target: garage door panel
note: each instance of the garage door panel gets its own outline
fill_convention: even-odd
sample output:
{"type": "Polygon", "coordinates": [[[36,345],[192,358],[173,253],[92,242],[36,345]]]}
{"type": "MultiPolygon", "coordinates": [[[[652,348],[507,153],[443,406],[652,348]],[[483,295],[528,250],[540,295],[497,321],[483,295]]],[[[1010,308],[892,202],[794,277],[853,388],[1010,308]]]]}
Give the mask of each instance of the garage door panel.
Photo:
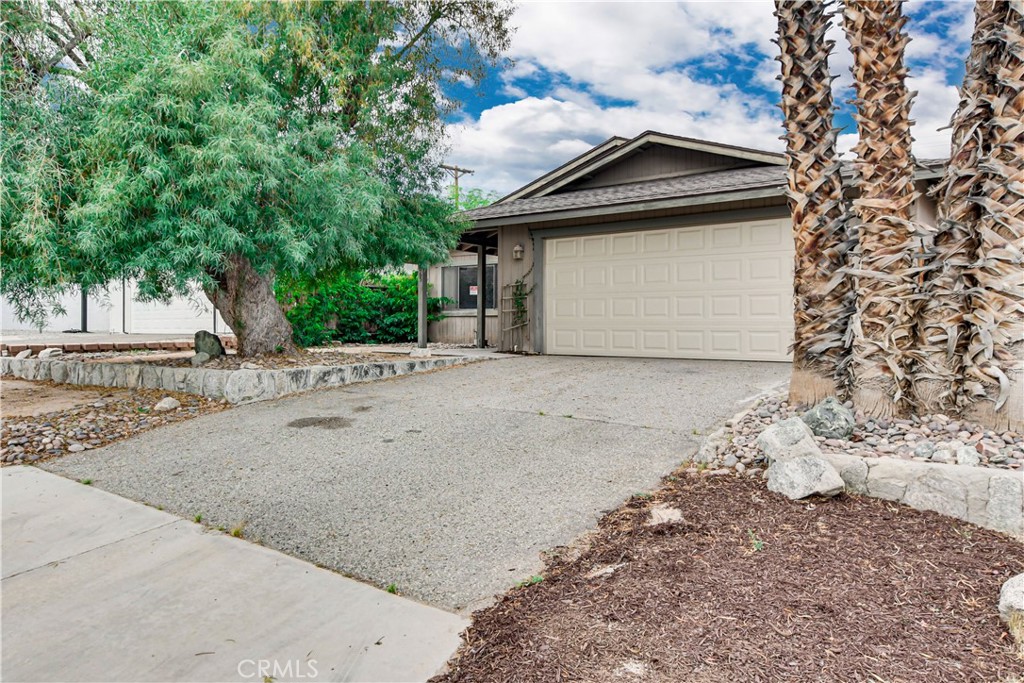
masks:
{"type": "Polygon", "coordinates": [[[611,237],[611,252],[613,256],[634,256],[638,253],[637,244],[637,237],[634,233],[627,235],[620,235],[611,237]]]}
{"type": "Polygon", "coordinates": [[[613,330],[610,332],[611,344],[611,350],[621,355],[635,355],[639,348],[637,341],[637,332],[633,330],[613,330]]]}
{"type": "Polygon", "coordinates": [[[711,262],[711,276],[709,285],[734,285],[742,282],[743,268],[743,263],[741,259],[737,258],[730,258],[726,259],[717,259],[711,262]]]}
{"type": "Polygon", "coordinates": [[[548,240],[545,245],[545,340],[548,353],[658,357],[787,360],[792,336],[792,245],[789,220],[782,219],[548,240]]]}
{"type": "Polygon", "coordinates": [[[735,250],[741,247],[743,242],[742,230],[742,226],[735,225],[711,227],[711,246],[715,249],[735,250]]]}
{"type": "Polygon", "coordinates": [[[611,284],[614,286],[628,286],[637,284],[637,265],[615,265],[611,267],[611,284]]]}
{"type": "Polygon", "coordinates": [[[670,282],[670,276],[671,264],[667,263],[650,263],[642,266],[642,283],[645,285],[664,285],[670,282]]]}
{"type": "Polygon", "coordinates": [[[643,255],[663,256],[670,252],[671,233],[667,231],[661,231],[659,232],[646,232],[642,234],[643,255]]]}

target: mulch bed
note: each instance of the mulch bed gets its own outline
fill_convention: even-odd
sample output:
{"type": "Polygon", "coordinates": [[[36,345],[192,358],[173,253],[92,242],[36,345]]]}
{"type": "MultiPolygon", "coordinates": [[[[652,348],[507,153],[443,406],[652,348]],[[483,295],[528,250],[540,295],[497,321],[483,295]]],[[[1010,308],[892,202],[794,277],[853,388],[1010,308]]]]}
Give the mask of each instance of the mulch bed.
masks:
{"type": "Polygon", "coordinates": [[[1007,578],[1024,570],[1024,546],[1008,537],[955,520],[879,500],[855,496],[798,503],[767,491],[762,482],[740,476],[679,475],[650,498],[636,497],[601,521],[599,529],[579,550],[550,560],[542,582],[511,590],[494,605],[477,613],[448,672],[432,681],[688,681],[706,683],[741,681],[866,681],[891,683],[1013,680],[1024,668],[996,611],[1000,586],[1007,578]],[[682,521],[646,527],[650,508],[662,502],[682,511],[682,521]]]}
{"type": "MultiPolygon", "coordinates": [[[[96,398],[72,408],[31,416],[3,415],[3,424],[0,433],[0,460],[4,465],[38,461],[72,452],[88,450],[130,437],[150,429],[226,409],[229,405],[224,402],[185,393],[143,389],[98,389],[96,398]],[[166,397],[173,397],[181,403],[180,408],[165,412],[158,412],[153,409],[156,403],[166,397]]],[[[69,386],[46,382],[39,384],[54,388],[69,386]]]]}
{"type": "MultiPolygon", "coordinates": [[[[207,369],[227,369],[232,370],[241,369],[243,364],[251,364],[263,369],[286,369],[316,366],[336,366],[366,363],[391,362],[402,359],[399,354],[379,354],[366,352],[352,353],[334,351],[312,352],[303,350],[295,354],[269,354],[246,357],[230,354],[209,360],[200,367],[207,369]]],[[[191,367],[190,357],[147,361],[154,365],[177,367],[191,367]]]]}

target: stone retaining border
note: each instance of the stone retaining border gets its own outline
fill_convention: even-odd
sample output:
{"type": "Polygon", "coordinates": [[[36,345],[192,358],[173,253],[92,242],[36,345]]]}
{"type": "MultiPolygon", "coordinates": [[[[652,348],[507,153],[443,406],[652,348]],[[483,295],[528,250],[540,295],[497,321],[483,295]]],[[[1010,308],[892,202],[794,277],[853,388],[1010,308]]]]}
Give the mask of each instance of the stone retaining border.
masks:
{"type": "Polygon", "coordinates": [[[883,457],[871,458],[825,452],[821,456],[839,472],[849,492],[902,503],[916,509],[932,511],[1024,539],[1024,474],[1016,471],[982,467],[924,462],[883,457]]]}
{"type": "Polygon", "coordinates": [[[223,399],[234,405],[264,401],[302,392],[417,373],[464,364],[474,359],[456,356],[334,366],[319,366],[274,370],[237,369],[233,370],[173,367],[151,364],[99,363],[78,361],[26,359],[0,357],[0,376],[78,385],[124,388],[141,388],[185,392],[219,400],[223,399]]]}

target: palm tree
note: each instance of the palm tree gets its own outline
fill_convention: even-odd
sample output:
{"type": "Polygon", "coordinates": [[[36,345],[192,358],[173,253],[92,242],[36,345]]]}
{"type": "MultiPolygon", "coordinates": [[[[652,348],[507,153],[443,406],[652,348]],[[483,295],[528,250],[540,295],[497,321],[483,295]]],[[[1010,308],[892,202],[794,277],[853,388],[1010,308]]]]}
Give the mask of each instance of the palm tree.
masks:
{"type": "Polygon", "coordinates": [[[813,404],[827,397],[844,394],[847,351],[844,342],[852,306],[850,283],[842,271],[851,245],[848,227],[849,216],[844,200],[840,164],[836,151],[837,130],[833,126],[833,103],[828,59],[835,43],[825,38],[830,18],[826,3],[815,0],[776,0],[781,70],[782,100],[788,163],[788,191],[795,241],[793,374],[790,384],[790,403],[813,404]]]}
{"type": "Polygon", "coordinates": [[[882,417],[904,415],[911,409],[911,377],[915,340],[915,321],[922,297],[917,279],[925,234],[912,220],[915,200],[910,111],[912,96],[905,84],[904,50],[909,38],[902,32],[906,19],[902,12],[902,0],[880,2],[869,0],[846,0],[843,5],[844,26],[853,55],[859,140],[853,151],[857,154],[854,167],[859,197],[853,201],[854,212],[859,219],[858,240],[848,274],[857,278],[856,309],[851,318],[852,349],[851,372],[851,396],[856,406],[867,414],[882,417]]]}
{"type": "Polygon", "coordinates": [[[965,409],[966,416],[991,428],[1024,431],[1024,0],[982,3],[978,10],[981,35],[975,34],[987,78],[987,87],[982,95],[989,118],[980,125],[980,152],[978,166],[980,184],[967,199],[978,208],[978,257],[967,274],[973,281],[966,320],[969,337],[965,359],[965,391],[975,401],[965,409]]]}
{"type": "Polygon", "coordinates": [[[952,118],[951,154],[942,179],[931,192],[938,200],[938,221],[934,231],[930,266],[925,285],[928,296],[921,309],[918,330],[918,363],[913,377],[915,395],[922,413],[955,412],[963,406],[964,364],[968,334],[966,320],[969,304],[968,294],[973,284],[967,273],[979,250],[978,230],[979,205],[970,198],[980,192],[982,180],[979,163],[986,150],[985,127],[993,114],[987,95],[992,88],[988,66],[994,49],[989,37],[999,24],[998,7],[1002,0],[979,0],[975,6],[975,26],[959,104],[952,118]]]}

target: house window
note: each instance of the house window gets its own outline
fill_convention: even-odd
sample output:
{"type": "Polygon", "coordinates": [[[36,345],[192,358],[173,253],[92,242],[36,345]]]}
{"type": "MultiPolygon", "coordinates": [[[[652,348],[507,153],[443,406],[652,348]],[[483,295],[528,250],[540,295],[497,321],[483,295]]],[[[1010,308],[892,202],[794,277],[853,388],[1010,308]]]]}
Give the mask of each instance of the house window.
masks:
{"type": "MultiPolygon", "coordinates": [[[[442,296],[451,299],[454,303],[448,305],[448,309],[477,309],[477,266],[445,266],[442,272],[442,296]]],[[[496,264],[491,264],[486,267],[486,308],[495,309],[495,296],[496,264]]]]}

